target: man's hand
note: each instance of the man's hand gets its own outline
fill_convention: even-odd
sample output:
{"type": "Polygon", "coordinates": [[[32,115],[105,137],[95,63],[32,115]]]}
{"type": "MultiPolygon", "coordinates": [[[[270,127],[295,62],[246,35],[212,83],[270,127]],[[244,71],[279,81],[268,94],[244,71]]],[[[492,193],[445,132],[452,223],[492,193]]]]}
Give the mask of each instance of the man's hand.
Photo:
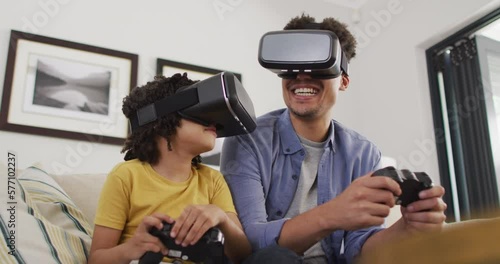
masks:
{"type": "Polygon", "coordinates": [[[445,192],[444,188],[440,186],[436,186],[429,189],[419,192],[419,198],[422,199],[409,204],[406,208],[402,207],[401,208],[402,217],[405,229],[410,232],[435,231],[440,231],[442,228],[446,217],[444,213],[447,207],[442,198],[445,192]]]}
{"type": "Polygon", "coordinates": [[[125,253],[129,259],[136,260],[149,251],[156,252],[162,252],[165,256],[168,252],[168,249],[166,249],[162,242],[156,237],[149,234],[149,230],[153,227],[160,229],[163,227],[162,221],[165,221],[169,223],[173,223],[173,219],[168,216],[158,213],[148,216],[144,217],[142,221],[137,228],[132,238],[131,238],[125,242],[126,248],[125,253]]]}
{"type": "Polygon", "coordinates": [[[175,238],[175,242],[183,246],[194,245],[208,230],[208,229],[224,223],[228,220],[227,214],[218,207],[214,205],[192,205],[185,208],[181,215],[176,219],[170,235],[175,238]]]}
{"type": "Polygon", "coordinates": [[[394,196],[401,195],[401,190],[398,183],[387,177],[371,177],[371,172],[357,179],[351,183],[347,189],[341,194],[334,199],[322,205],[324,211],[327,216],[327,224],[332,230],[354,230],[383,224],[384,220],[388,215],[391,207],[395,206],[395,201],[394,196]]]}

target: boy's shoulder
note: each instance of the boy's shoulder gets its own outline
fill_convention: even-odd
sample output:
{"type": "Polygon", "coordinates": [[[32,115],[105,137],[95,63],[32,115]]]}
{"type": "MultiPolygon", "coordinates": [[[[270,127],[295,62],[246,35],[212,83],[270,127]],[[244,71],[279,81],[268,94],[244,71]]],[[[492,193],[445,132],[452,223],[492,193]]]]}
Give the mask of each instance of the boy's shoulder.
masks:
{"type": "Polygon", "coordinates": [[[113,171],[117,170],[130,168],[132,167],[143,166],[143,162],[137,159],[130,159],[132,160],[123,161],[116,164],[111,171],[113,171]]]}
{"type": "Polygon", "coordinates": [[[200,174],[208,174],[215,175],[220,174],[220,171],[212,166],[213,165],[209,165],[201,163],[199,164],[197,169],[200,174]]]}
{"type": "Polygon", "coordinates": [[[219,169],[215,169],[219,167],[218,166],[215,168],[210,165],[208,165],[201,163],[202,164],[198,164],[197,171],[199,176],[200,176],[206,180],[217,181],[224,177],[222,175],[222,174],[219,169]]]}
{"type": "Polygon", "coordinates": [[[117,164],[113,167],[109,174],[109,176],[116,175],[121,175],[122,177],[126,175],[130,175],[137,171],[138,170],[143,170],[147,164],[137,159],[131,159],[133,160],[124,161],[117,164]]]}

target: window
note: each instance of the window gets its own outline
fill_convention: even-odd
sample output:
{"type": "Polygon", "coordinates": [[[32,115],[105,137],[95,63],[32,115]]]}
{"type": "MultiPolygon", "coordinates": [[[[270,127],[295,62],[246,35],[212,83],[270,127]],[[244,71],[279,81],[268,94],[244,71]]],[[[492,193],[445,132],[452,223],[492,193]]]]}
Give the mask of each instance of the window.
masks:
{"type": "Polygon", "coordinates": [[[449,221],[458,221],[480,217],[494,209],[499,208],[500,196],[500,120],[500,8],[491,13],[430,48],[426,51],[437,148],[441,181],[447,192],[444,199],[448,206],[446,213],[449,221]]]}

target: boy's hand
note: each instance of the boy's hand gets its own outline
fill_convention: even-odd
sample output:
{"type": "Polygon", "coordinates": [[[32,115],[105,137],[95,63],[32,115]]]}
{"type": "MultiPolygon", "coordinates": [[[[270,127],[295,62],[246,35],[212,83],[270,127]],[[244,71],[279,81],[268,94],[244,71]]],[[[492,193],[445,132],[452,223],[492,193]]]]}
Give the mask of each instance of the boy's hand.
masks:
{"type": "Polygon", "coordinates": [[[150,234],[149,231],[153,226],[159,229],[163,227],[162,221],[165,221],[169,223],[173,223],[173,219],[166,215],[158,213],[148,216],[144,217],[142,221],[137,228],[132,238],[131,238],[125,242],[126,246],[126,252],[124,252],[128,257],[129,259],[136,260],[149,251],[156,252],[162,252],[165,256],[168,252],[168,250],[158,238],[150,234]]]}
{"type": "Polygon", "coordinates": [[[185,208],[181,215],[176,219],[170,235],[175,239],[176,244],[180,244],[183,246],[194,245],[208,230],[208,229],[224,223],[228,220],[227,214],[218,207],[214,205],[192,205],[185,208]]]}

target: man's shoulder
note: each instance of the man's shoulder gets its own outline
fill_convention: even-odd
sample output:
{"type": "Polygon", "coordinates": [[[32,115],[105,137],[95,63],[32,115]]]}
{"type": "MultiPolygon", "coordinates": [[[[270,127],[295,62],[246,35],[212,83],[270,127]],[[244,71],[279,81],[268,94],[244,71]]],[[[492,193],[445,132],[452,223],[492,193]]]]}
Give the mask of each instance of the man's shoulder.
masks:
{"type": "Polygon", "coordinates": [[[225,141],[244,141],[242,142],[250,141],[254,142],[259,141],[266,141],[271,139],[273,133],[277,131],[276,128],[278,125],[281,118],[286,110],[287,109],[281,109],[272,111],[260,116],[256,120],[257,125],[254,131],[250,133],[226,138],[225,141]]]}
{"type": "MultiPolygon", "coordinates": [[[[265,114],[258,117],[256,121],[257,125],[256,129],[253,132],[236,136],[228,137],[224,139],[224,144],[222,150],[222,160],[228,160],[232,156],[244,153],[248,155],[259,153],[258,155],[262,155],[265,153],[270,153],[278,147],[280,126],[280,121],[285,113],[286,109],[279,109],[265,114]]],[[[224,171],[221,167],[221,171],[224,172],[224,171]]]]}
{"type": "Polygon", "coordinates": [[[256,120],[257,125],[257,129],[261,129],[264,128],[274,127],[283,115],[286,110],[287,109],[279,109],[267,113],[258,117],[256,120]]]}
{"type": "Polygon", "coordinates": [[[341,143],[342,145],[346,145],[350,147],[358,145],[367,146],[371,147],[372,148],[376,148],[375,144],[363,135],[356,131],[350,128],[335,120],[333,120],[334,124],[335,130],[336,141],[341,143]]]}
{"type": "Polygon", "coordinates": [[[367,173],[377,167],[380,161],[381,153],[377,146],[371,141],[359,133],[335,121],[335,141],[334,146],[340,155],[336,155],[352,168],[357,168],[352,171],[352,175],[354,178],[367,173]]]}

